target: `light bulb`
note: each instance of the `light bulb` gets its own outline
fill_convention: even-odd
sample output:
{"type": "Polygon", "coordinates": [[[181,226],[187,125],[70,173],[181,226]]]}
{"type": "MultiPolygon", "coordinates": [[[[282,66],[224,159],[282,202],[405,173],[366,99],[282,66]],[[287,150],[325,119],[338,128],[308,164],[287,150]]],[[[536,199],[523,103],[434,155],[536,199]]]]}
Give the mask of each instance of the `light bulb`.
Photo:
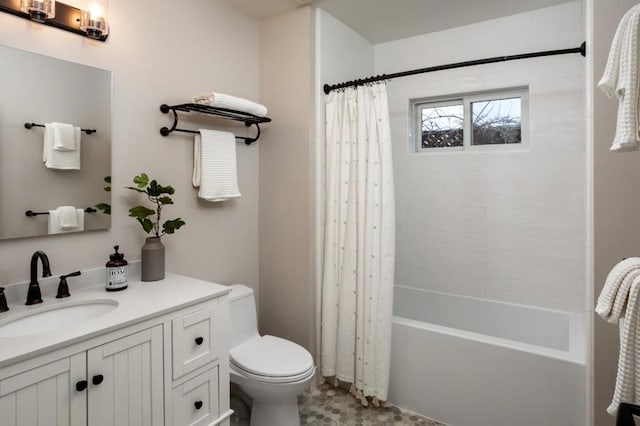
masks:
{"type": "Polygon", "coordinates": [[[86,32],[89,38],[98,39],[108,34],[108,24],[106,16],[106,8],[103,2],[93,1],[87,10],[82,10],[81,17],[80,29],[86,32]]]}
{"type": "Polygon", "coordinates": [[[104,9],[101,4],[93,3],[90,8],[89,12],[92,19],[98,19],[102,17],[104,17],[104,9]]]}
{"type": "Polygon", "coordinates": [[[46,19],[52,19],[55,15],[55,0],[21,0],[21,4],[20,8],[23,12],[28,13],[31,19],[37,22],[44,23],[46,19]]]}

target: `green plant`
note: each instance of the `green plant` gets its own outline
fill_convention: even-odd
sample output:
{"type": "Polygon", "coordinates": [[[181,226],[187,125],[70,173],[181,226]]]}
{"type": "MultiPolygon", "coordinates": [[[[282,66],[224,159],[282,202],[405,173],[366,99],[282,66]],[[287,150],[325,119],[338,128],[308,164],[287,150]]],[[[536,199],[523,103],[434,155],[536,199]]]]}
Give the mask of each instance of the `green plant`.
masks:
{"type": "MultiPolygon", "coordinates": [[[[106,203],[99,203],[94,206],[99,210],[101,210],[103,214],[107,214],[110,215],[111,213],[111,205],[106,203]]],[[[111,192],[111,176],[106,176],[103,180],[109,185],[107,186],[106,186],[102,189],[106,192],[111,192]]]]}
{"type": "Polygon", "coordinates": [[[139,222],[146,233],[154,232],[156,238],[166,234],[172,234],[186,223],[180,218],[165,221],[162,225],[162,233],[160,230],[160,224],[162,209],[164,205],[174,204],[170,195],[175,194],[175,189],[170,186],[162,186],[155,180],[150,180],[146,173],[142,173],[132,179],[137,187],[125,187],[128,189],[147,195],[148,199],[156,205],[155,210],[141,205],[135,206],[129,210],[129,216],[134,217],[139,222]]]}

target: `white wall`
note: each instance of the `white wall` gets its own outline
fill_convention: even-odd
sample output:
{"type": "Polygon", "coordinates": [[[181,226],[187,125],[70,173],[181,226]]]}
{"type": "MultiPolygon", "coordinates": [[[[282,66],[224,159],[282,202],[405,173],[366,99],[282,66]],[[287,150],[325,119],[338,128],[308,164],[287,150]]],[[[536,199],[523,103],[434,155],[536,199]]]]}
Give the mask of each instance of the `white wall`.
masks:
{"type": "MultiPolygon", "coordinates": [[[[396,283],[420,288],[575,311],[584,310],[585,289],[585,167],[584,58],[575,54],[464,68],[392,80],[388,85],[394,157],[397,209],[396,283]],[[414,153],[407,135],[410,99],[482,91],[528,85],[530,92],[530,148],[527,152],[451,153],[414,153]]],[[[487,57],[580,46],[585,37],[581,2],[575,2],[375,46],[375,75],[487,57]]]]}
{"type": "MultiPolygon", "coordinates": [[[[185,3],[166,0],[111,0],[110,7],[111,35],[106,43],[95,42],[80,36],[29,22],[4,13],[0,14],[0,42],[5,45],[113,71],[112,160],[113,181],[111,230],[74,235],[53,236],[0,242],[0,283],[5,284],[28,279],[29,259],[34,250],[42,249],[48,253],[54,275],[104,265],[114,244],[119,243],[128,260],[137,259],[146,235],[126,211],[141,200],[134,194],[124,189],[134,175],[144,171],[166,185],[171,184],[176,188],[175,205],[166,208],[166,218],[181,216],[188,225],[164,239],[167,250],[167,270],[221,283],[243,282],[256,288],[258,281],[258,154],[261,141],[251,146],[237,143],[239,183],[243,197],[229,202],[213,204],[198,201],[191,185],[192,155],[192,135],[175,134],[165,138],[159,135],[159,128],[170,123],[170,116],[160,113],[159,104],[184,102],[197,92],[216,90],[256,100],[259,96],[259,23],[235,11],[222,0],[195,0],[185,3]]],[[[207,118],[200,124],[212,128],[223,128],[225,121],[207,118]]],[[[241,126],[232,128],[240,132],[252,132],[241,126]]]]}
{"type": "MultiPolygon", "coordinates": [[[[367,76],[374,71],[373,45],[359,34],[328,13],[321,9],[316,9],[316,38],[319,68],[317,76],[318,86],[338,83],[367,76]]],[[[320,99],[319,105],[324,111],[324,100],[320,99]]]]}

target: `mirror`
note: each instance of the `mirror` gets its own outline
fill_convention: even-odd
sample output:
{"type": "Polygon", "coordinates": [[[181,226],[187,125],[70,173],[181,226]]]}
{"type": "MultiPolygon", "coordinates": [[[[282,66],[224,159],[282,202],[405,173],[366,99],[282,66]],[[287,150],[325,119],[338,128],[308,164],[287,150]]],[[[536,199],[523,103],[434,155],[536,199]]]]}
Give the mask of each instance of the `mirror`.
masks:
{"type": "Polygon", "coordinates": [[[0,46],[0,162],[0,239],[6,239],[105,229],[110,227],[110,214],[95,207],[109,208],[112,194],[106,190],[111,173],[111,72],[16,49],[0,46]],[[62,123],[64,125],[41,127],[47,123],[62,123]],[[49,161],[43,163],[43,151],[47,152],[49,161]],[[95,134],[75,129],[75,127],[87,130],[95,130],[95,134]],[[56,209],[62,206],[72,206],[76,209],[56,209]],[[25,123],[34,123],[29,130],[25,123]],[[45,134],[47,138],[49,146],[45,144],[45,134]]]}

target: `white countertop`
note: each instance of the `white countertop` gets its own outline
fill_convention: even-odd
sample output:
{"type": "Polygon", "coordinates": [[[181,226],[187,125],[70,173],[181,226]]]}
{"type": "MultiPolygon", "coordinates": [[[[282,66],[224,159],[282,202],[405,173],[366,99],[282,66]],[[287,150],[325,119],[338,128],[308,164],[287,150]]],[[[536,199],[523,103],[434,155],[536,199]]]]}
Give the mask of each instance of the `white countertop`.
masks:
{"type": "Polygon", "coordinates": [[[43,304],[26,306],[22,303],[9,304],[10,311],[0,314],[0,326],[29,312],[35,312],[67,304],[76,304],[91,300],[114,301],[119,304],[115,309],[103,315],[80,324],[75,324],[65,329],[19,337],[0,337],[0,368],[26,359],[94,337],[182,308],[226,294],[230,291],[229,287],[171,273],[167,273],[164,280],[151,282],[141,282],[138,277],[130,277],[127,290],[107,293],[103,284],[94,285],[78,289],[71,288],[71,297],[60,299],[47,295],[43,291],[43,304]]]}

